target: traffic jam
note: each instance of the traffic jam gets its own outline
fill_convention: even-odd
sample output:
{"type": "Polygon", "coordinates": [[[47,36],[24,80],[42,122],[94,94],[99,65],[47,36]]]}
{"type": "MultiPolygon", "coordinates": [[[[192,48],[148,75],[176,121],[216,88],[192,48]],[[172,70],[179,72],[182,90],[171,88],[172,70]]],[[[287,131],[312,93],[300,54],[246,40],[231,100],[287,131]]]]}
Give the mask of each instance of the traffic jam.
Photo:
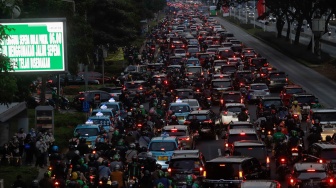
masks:
{"type": "Polygon", "coordinates": [[[102,91],[88,92],[77,97],[99,97],[100,104],[91,113],[86,122],[77,126],[74,131],[74,137],[69,144],[69,152],[73,152],[84,158],[89,170],[83,171],[81,167],[75,167],[80,163],[70,160],[68,168],[85,176],[89,187],[101,187],[105,185],[112,187],[144,187],[166,188],[171,187],[184,188],[209,187],[213,188],[232,187],[294,187],[335,187],[336,159],[336,135],[334,131],[336,124],[336,109],[326,108],[313,93],[307,93],[304,87],[290,81],[286,72],[278,70],[259,52],[255,51],[252,46],[246,46],[222,25],[218,23],[219,17],[210,16],[207,5],[193,3],[168,3],[166,15],[148,34],[144,49],[137,58],[131,50],[127,52],[129,64],[117,79],[114,93],[102,91]]]}

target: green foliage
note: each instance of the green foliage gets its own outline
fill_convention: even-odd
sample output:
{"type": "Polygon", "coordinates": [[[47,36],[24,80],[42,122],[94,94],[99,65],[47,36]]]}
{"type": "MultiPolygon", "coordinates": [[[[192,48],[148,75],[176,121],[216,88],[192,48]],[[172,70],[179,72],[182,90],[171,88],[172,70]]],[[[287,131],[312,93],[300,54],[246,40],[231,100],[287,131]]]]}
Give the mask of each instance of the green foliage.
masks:
{"type": "Polygon", "coordinates": [[[1,179],[4,179],[4,187],[8,188],[11,187],[12,187],[12,185],[15,181],[17,176],[20,175],[22,176],[24,183],[25,181],[27,185],[30,185],[32,181],[33,180],[37,178],[38,174],[38,169],[33,167],[25,166],[18,167],[10,166],[1,166],[0,171],[0,175],[1,179]]]}

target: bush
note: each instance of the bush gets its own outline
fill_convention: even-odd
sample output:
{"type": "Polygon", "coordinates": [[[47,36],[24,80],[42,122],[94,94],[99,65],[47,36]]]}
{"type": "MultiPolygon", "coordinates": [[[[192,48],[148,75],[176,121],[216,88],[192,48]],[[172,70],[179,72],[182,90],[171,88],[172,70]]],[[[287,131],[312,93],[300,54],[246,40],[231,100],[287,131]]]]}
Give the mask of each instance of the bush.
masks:
{"type": "Polygon", "coordinates": [[[26,166],[17,167],[11,166],[1,166],[0,171],[0,179],[4,179],[4,187],[8,188],[13,186],[12,185],[15,181],[17,176],[20,175],[22,176],[24,182],[26,182],[26,184],[30,186],[32,181],[33,180],[37,178],[39,172],[37,168],[26,166]]]}

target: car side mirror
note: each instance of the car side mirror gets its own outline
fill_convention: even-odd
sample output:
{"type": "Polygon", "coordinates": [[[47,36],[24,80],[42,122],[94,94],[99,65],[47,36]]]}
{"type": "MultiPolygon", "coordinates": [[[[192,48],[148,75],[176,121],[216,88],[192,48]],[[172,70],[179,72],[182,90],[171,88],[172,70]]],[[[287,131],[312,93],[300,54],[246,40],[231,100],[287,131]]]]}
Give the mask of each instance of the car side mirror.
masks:
{"type": "Polygon", "coordinates": [[[169,164],[169,161],[166,161],[165,164],[169,164]]]}

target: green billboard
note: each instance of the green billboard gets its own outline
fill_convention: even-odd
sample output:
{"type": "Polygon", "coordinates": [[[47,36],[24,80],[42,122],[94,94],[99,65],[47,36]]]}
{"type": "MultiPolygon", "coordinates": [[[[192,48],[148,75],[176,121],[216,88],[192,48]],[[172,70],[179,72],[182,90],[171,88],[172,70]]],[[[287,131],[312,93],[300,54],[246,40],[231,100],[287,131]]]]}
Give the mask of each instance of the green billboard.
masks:
{"type": "Polygon", "coordinates": [[[66,24],[65,19],[31,19],[27,20],[23,19],[17,20],[14,19],[10,20],[1,20],[0,23],[7,27],[6,33],[9,37],[1,42],[0,54],[1,53],[10,58],[11,64],[15,72],[63,72],[67,71],[66,41],[66,24]]]}

